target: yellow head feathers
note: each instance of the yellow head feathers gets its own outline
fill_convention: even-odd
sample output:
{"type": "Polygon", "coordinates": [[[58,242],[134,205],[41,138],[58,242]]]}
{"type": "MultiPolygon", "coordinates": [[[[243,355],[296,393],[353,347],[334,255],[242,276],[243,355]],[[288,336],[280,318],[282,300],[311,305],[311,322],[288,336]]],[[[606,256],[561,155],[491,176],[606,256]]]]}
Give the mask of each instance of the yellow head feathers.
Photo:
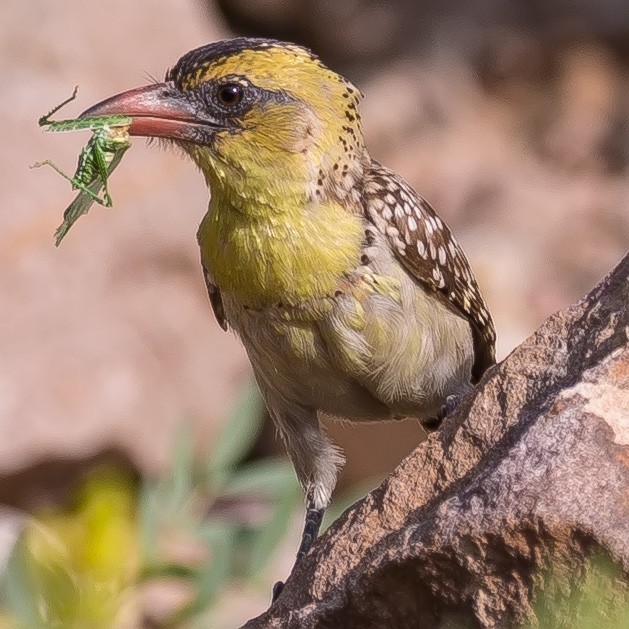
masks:
{"type": "MultiPolygon", "coordinates": [[[[254,193],[261,205],[277,206],[279,197],[291,195],[291,191],[301,193],[300,205],[309,199],[343,196],[361,172],[365,157],[358,105],[362,94],[348,80],[328,68],[308,50],[299,46],[272,40],[237,38],[211,44],[187,53],[167,74],[166,79],[187,97],[197,99],[221,124],[207,144],[183,145],[203,171],[214,192],[230,183],[232,190],[223,190],[234,204],[239,204],[238,196],[248,197],[254,193]]],[[[251,199],[246,197],[241,204],[249,206],[251,199]]]]}

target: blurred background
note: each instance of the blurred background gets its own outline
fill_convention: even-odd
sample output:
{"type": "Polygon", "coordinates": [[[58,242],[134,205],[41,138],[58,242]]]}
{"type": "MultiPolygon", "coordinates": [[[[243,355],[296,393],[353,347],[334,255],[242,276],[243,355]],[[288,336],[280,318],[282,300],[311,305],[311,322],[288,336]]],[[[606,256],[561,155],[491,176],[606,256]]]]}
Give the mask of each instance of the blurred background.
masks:
{"type": "MultiPolygon", "coordinates": [[[[53,171],[30,171],[28,165],[48,157],[71,173],[86,135],[44,136],[35,121],[79,85],[79,99],[61,112],[66,119],[107,96],[160,77],[188,49],[235,34],[283,38],[305,44],[362,88],[365,135],[373,157],[403,174],[452,227],[470,259],[497,325],[499,358],[503,358],[551,313],[574,302],[611,269],[629,247],[629,16],[625,0],[389,0],[259,0],[155,0],[146,4],[117,0],[4,0],[0,8],[0,173],[0,627],[158,627],[167,626],[234,627],[268,607],[272,583],[288,574],[297,547],[302,517],[302,496],[258,399],[243,350],[234,337],[221,331],[210,313],[194,235],[208,202],[203,179],[181,157],[137,141],[110,182],[115,208],[94,207],[56,250],[51,237],[74,193],[53,171]]],[[[379,482],[423,437],[414,422],[380,425],[330,425],[330,432],[348,455],[330,518],[379,482]]]]}

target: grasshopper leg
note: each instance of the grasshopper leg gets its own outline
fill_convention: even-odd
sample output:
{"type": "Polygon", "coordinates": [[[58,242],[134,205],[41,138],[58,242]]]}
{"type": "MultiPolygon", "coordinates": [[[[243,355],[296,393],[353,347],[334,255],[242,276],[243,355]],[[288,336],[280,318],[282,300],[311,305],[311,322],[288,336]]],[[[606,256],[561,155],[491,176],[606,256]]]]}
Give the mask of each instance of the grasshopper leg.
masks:
{"type": "Polygon", "coordinates": [[[80,190],[100,205],[111,206],[111,199],[107,193],[105,193],[105,198],[103,199],[74,177],[71,177],[64,172],[55,164],[49,160],[38,162],[31,167],[36,168],[47,165],[54,169],[61,176],[71,183],[73,188],[80,190]]]}
{"type": "Polygon", "coordinates": [[[95,169],[103,184],[103,197],[104,197],[102,205],[109,207],[112,205],[112,201],[108,191],[107,182],[109,173],[108,170],[108,164],[105,158],[105,152],[97,145],[94,151],[95,169]]]}
{"type": "Polygon", "coordinates": [[[78,91],[78,84],[74,89],[74,90],[71,96],[67,99],[55,107],[49,112],[45,115],[39,118],[38,123],[39,126],[43,126],[51,124],[54,124],[54,121],[50,121],[50,117],[71,101],[75,99],[78,91]]]}

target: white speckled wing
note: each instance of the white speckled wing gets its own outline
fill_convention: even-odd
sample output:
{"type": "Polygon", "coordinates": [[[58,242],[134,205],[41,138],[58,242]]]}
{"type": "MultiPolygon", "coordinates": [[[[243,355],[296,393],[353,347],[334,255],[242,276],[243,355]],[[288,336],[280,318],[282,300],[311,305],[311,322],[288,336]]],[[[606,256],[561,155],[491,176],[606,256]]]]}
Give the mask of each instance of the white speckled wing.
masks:
{"type": "Polygon", "coordinates": [[[430,205],[421,197],[397,174],[373,161],[371,171],[365,185],[364,194],[366,215],[379,231],[387,236],[394,253],[409,273],[423,286],[439,295],[442,301],[469,320],[474,337],[475,361],[473,379],[478,380],[484,371],[495,362],[495,333],[493,321],[479,289],[469,264],[460,246],[445,223],[438,217],[430,205]]]}

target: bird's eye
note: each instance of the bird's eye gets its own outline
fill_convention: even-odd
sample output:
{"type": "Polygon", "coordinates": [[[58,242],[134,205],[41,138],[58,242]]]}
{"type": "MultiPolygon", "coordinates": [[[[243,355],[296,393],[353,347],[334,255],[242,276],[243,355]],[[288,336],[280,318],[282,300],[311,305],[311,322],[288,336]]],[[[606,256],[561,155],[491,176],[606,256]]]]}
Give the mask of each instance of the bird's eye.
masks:
{"type": "Polygon", "coordinates": [[[217,98],[220,104],[230,108],[236,106],[242,101],[244,94],[244,90],[242,86],[234,83],[230,83],[219,86],[217,93],[217,98]]]}

